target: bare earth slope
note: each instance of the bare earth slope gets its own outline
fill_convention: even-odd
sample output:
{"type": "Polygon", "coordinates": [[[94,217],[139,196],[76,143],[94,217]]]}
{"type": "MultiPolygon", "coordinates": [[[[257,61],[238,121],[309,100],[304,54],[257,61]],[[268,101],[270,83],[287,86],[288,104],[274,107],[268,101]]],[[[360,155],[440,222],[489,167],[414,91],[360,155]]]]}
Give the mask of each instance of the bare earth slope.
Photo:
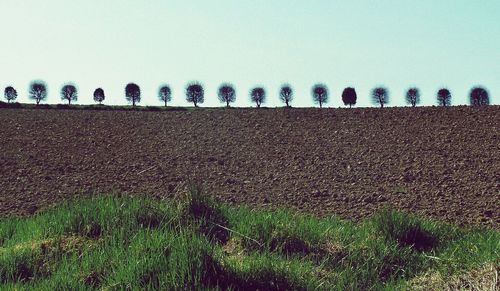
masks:
{"type": "Polygon", "coordinates": [[[263,207],[288,207],[319,215],[337,215],[353,219],[366,217],[388,204],[400,209],[456,223],[500,228],[500,106],[491,106],[484,108],[460,107],[447,108],[325,109],[245,109],[156,112],[0,109],[0,216],[31,213],[39,208],[68,198],[99,193],[121,192],[169,197],[183,191],[189,180],[200,180],[207,190],[225,202],[263,207]]]}

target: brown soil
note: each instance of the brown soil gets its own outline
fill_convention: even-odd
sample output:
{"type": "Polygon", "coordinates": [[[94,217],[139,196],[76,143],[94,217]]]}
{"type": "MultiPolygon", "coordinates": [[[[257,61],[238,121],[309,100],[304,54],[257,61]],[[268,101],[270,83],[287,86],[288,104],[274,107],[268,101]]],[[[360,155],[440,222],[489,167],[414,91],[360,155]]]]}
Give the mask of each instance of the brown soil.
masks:
{"type": "Polygon", "coordinates": [[[491,106],[483,108],[461,107],[446,108],[326,109],[247,109],[156,112],[0,109],[0,216],[30,214],[40,208],[65,199],[101,193],[129,193],[169,197],[183,191],[189,180],[202,181],[205,189],[225,202],[261,207],[287,207],[319,215],[337,215],[355,220],[369,216],[386,205],[455,223],[487,226],[498,229],[500,222],[500,106],[491,106]]]}

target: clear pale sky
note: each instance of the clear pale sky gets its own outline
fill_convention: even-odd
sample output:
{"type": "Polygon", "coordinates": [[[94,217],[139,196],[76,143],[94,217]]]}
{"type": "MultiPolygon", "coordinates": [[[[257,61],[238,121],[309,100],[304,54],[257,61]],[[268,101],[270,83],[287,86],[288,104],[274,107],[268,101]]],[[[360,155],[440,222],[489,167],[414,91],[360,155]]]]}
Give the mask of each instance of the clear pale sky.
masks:
{"type": "Polygon", "coordinates": [[[173,105],[187,105],[184,92],[187,81],[198,80],[204,84],[206,94],[204,106],[219,106],[216,91],[221,82],[231,81],[238,91],[235,106],[251,106],[248,94],[253,85],[263,85],[269,94],[265,106],[281,106],[278,95],[280,85],[288,81],[295,89],[294,106],[313,106],[310,89],[317,82],[326,83],[330,92],[329,108],[343,106],[340,97],[343,87],[354,86],[358,94],[358,106],[372,106],[369,96],[373,86],[384,85],[390,90],[390,106],[404,106],[404,93],[409,86],[418,86],[422,92],[422,105],[434,105],[436,92],[443,85],[452,91],[452,105],[466,104],[471,86],[480,84],[488,88],[493,104],[500,104],[500,0],[494,0],[300,0],[84,0],[0,0],[0,87],[13,85],[19,93],[18,102],[32,102],[27,98],[28,84],[34,79],[41,79],[47,82],[49,89],[48,103],[62,103],[59,92],[62,85],[71,80],[79,87],[79,104],[91,104],[94,89],[101,86],[106,92],[106,104],[125,104],[124,86],[133,80],[142,88],[142,105],[161,105],[156,93],[160,84],[169,83],[173,90],[173,105]]]}

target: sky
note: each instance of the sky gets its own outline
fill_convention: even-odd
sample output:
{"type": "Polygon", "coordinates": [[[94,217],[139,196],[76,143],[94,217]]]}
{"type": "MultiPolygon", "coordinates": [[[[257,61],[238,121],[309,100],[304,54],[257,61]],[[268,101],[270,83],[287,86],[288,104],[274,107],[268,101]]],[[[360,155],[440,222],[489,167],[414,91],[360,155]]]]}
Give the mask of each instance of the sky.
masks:
{"type": "Polygon", "coordinates": [[[255,86],[263,86],[267,92],[266,107],[283,106],[278,97],[280,85],[290,83],[294,89],[295,98],[291,105],[298,107],[312,107],[311,87],[317,83],[324,83],[329,87],[330,99],[326,107],[343,107],[340,95],[345,87],[354,87],[358,95],[357,107],[373,106],[369,92],[381,84],[389,89],[391,106],[405,106],[405,91],[413,85],[421,89],[421,105],[436,105],[436,91],[445,86],[452,92],[452,105],[467,104],[470,90],[475,84],[488,88],[492,104],[500,104],[500,1],[492,0],[268,0],[0,0],[0,87],[12,85],[18,90],[18,102],[34,102],[28,99],[28,87],[31,80],[40,79],[48,83],[49,103],[62,103],[59,90],[65,82],[74,82],[79,90],[78,104],[93,104],[93,90],[101,86],[106,94],[105,104],[126,104],[124,88],[129,81],[140,85],[142,93],[141,105],[161,105],[157,94],[160,84],[169,84],[172,89],[172,105],[186,106],[185,87],[189,81],[199,81],[205,86],[205,106],[223,106],[217,99],[217,87],[225,81],[235,85],[237,96],[234,106],[254,106],[249,99],[249,90],[255,86]]]}

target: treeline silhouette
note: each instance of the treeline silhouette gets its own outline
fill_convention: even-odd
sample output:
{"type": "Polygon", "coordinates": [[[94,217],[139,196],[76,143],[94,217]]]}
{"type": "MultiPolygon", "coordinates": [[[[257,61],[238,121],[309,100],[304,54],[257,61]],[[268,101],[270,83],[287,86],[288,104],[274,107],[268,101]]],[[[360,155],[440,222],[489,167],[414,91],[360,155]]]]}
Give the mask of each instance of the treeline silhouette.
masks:
{"type": "MultiPolygon", "coordinates": [[[[186,101],[193,104],[196,107],[204,102],[205,91],[203,85],[199,82],[195,81],[188,84],[185,89],[186,101]]],[[[29,98],[35,101],[37,105],[47,99],[47,85],[44,81],[36,80],[30,83],[28,92],[29,98]]],[[[475,106],[484,106],[490,104],[490,99],[488,91],[484,87],[476,86],[471,89],[469,96],[470,105],[475,106]]],[[[236,101],[236,90],[232,84],[228,83],[223,83],[218,89],[218,100],[227,107],[236,101]]],[[[312,101],[321,108],[329,99],[329,92],[328,87],[324,84],[315,84],[311,90],[312,101]]],[[[125,87],[124,95],[127,102],[131,103],[134,107],[141,102],[141,91],[140,86],[134,83],[128,83],[125,87]]],[[[67,83],[62,86],[60,93],[61,100],[68,102],[68,105],[78,100],[78,90],[76,85],[72,83],[67,83]]],[[[376,87],[371,92],[372,102],[382,108],[389,103],[389,92],[387,88],[383,87],[376,87]]],[[[290,84],[283,84],[280,89],[279,94],[279,100],[284,103],[286,107],[291,107],[294,99],[294,90],[290,84]]],[[[249,93],[250,101],[256,104],[258,109],[266,100],[266,90],[262,87],[258,86],[251,89],[249,93]]],[[[342,92],[341,98],[344,105],[351,107],[355,105],[358,97],[355,88],[347,87],[342,92]]],[[[449,89],[445,88],[440,88],[436,94],[436,100],[438,105],[443,106],[451,106],[452,95],[449,89]]],[[[406,103],[414,107],[420,104],[420,89],[413,87],[407,90],[405,98],[406,103]]],[[[167,107],[172,98],[172,91],[169,85],[163,83],[158,90],[158,98],[167,107]]],[[[4,97],[8,104],[17,99],[18,94],[15,88],[9,86],[4,89],[4,97]]],[[[94,92],[93,97],[94,101],[101,105],[105,100],[105,91],[101,88],[97,88],[94,92]]]]}

